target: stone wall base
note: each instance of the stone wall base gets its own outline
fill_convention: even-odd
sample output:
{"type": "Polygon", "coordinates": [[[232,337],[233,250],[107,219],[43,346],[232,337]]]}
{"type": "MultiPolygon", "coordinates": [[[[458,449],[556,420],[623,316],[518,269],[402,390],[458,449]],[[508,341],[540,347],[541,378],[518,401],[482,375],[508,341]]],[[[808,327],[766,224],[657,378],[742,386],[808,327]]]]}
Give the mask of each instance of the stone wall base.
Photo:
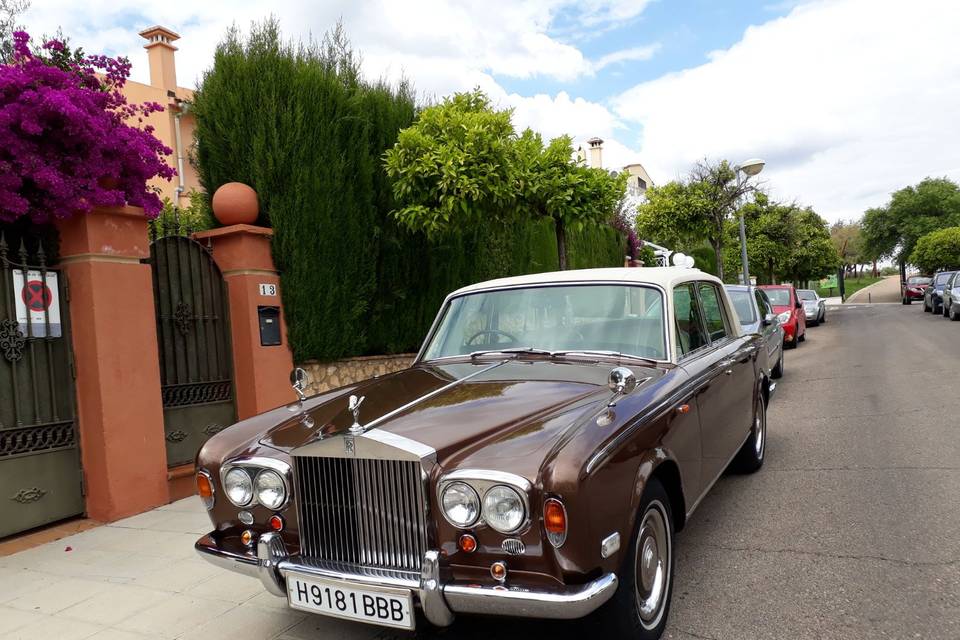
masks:
{"type": "Polygon", "coordinates": [[[308,395],[319,393],[364,380],[379,375],[383,375],[404,369],[409,367],[417,354],[408,353],[382,356],[371,356],[352,358],[330,362],[309,361],[299,364],[310,374],[310,383],[307,390],[308,395]]]}

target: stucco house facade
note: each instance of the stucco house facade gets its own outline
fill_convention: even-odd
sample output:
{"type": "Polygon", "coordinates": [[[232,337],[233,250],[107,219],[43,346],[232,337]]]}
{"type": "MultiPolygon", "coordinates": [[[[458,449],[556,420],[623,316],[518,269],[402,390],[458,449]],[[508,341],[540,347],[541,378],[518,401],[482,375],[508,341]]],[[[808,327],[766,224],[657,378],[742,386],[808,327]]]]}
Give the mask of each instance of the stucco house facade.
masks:
{"type": "Polygon", "coordinates": [[[191,191],[201,189],[195,167],[188,161],[194,139],[195,119],[189,108],[193,97],[193,90],[177,85],[175,54],[177,48],[173,43],[179,39],[179,35],[163,26],[152,26],[139,33],[147,42],[144,46],[148,53],[150,84],[128,81],[124,88],[124,93],[130,103],[156,102],[164,106],[164,111],[151,114],[146,121],[155,127],[155,136],[174,151],[166,161],[177,170],[178,174],[172,181],[157,179],[150,183],[159,189],[161,198],[168,198],[174,205],[185,207],[189,205],[189,195],[191,191]]]}

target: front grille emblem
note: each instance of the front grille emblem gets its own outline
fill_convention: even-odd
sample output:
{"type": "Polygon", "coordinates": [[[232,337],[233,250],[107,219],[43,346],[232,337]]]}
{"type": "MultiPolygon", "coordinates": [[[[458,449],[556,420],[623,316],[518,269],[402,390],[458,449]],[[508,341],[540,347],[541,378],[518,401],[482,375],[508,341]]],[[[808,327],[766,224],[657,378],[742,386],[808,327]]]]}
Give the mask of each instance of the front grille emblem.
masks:
{"type": "Polygon", "coordinates": [[[348,435],[344,437],[344,447],[345,453],[353,455],[355,454],[355,440],[353,436],[348,435]]]}

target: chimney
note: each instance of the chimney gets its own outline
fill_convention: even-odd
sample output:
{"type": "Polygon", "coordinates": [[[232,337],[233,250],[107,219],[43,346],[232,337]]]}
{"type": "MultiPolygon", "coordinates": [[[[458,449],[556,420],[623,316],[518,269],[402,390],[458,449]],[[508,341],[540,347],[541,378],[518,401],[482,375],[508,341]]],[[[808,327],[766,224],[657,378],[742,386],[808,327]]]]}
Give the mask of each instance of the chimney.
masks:
{"type": "Polygon", "coordinates": [[[590,167],[599,169],[603,167],[602,160],[602,148],[603,140],[597,136],[587,141],[590,147],[589,151],[590,155],[590,167]]]}
{"type": "Polygon", "coordinates": [[[179,35],[161,26],[154,26],[140,32],[139,35],[149,42],[144,47],[148,52],[150,72],[150,84],[155,87],[175,92],[177,85],[175,63],[175,52],[177,48],[171,43],[179,39],[179,35]]]}

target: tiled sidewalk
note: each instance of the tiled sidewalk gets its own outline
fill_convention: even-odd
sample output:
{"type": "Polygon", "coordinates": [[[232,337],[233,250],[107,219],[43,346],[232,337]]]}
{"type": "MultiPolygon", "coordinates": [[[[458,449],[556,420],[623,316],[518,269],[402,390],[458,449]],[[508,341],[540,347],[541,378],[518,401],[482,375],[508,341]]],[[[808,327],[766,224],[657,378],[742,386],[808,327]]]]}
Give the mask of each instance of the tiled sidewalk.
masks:
{"type": "Polygon", "coordinates": [[[111,640],[164,639],[297,640],[337,638],[371,638],[383,630],[295,612],[286,608],[285,601],[265,592],[259,581],[216,568],[197,556],[192,546],[199,536],[210,531],[210,523],[198,499],[192,497],[137,516],[0,558],[0,638],[12,640],[78,640],[82,639],[111,640]]]}

